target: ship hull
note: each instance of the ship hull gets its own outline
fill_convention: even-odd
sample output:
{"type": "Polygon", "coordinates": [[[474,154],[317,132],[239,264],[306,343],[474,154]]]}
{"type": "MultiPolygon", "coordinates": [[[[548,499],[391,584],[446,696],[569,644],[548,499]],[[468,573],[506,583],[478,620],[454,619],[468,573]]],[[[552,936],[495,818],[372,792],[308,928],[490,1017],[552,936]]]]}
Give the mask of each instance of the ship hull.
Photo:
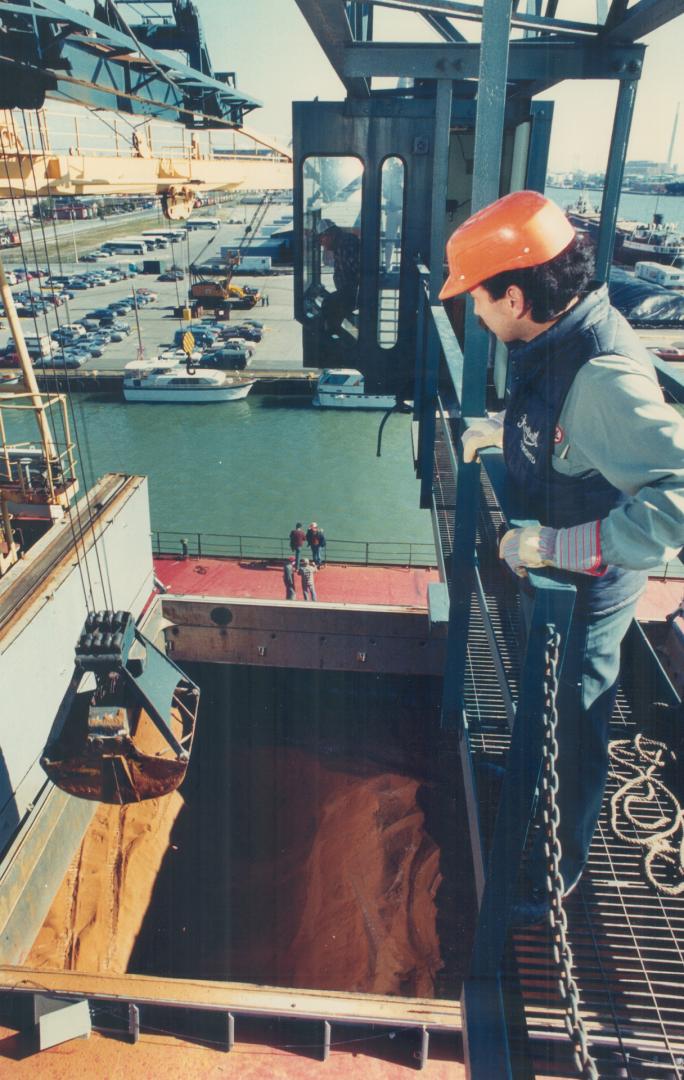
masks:
{"type": "Polygon", "coordinates": [[[313,399],[313,405],[320,408],[350,409],[385,410],[392,408],[396,403],[396,397],[387,395],[350,394],[340,393],[319,393],[313,399]]]}
{"type": "Polygon", "coordinates": [[[241,400],[247,397],[254,383],[250,382],[237,385],[233,385],[218,387],[183,389],[183,390],[161,387],[128,387],[124,385],[123,392],[125,400],[130,402],[159,403],[203,404],[241,400]]]}

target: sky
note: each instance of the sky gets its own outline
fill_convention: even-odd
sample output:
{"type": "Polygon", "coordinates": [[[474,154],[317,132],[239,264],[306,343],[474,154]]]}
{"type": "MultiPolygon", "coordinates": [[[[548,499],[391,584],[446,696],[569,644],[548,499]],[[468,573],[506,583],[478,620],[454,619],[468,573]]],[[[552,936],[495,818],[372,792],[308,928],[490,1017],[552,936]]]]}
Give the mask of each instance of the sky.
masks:
{"type": "MultiPolygon", "coordinates": [[[[291,104],[293,100],[339,100],[345,96],[343,88],[293,0],[197,0],[214,66],[218,70],[235,70],[239,87],[265,104],[246,119],[249,125],[286,143],[291,137],[291,104]]],[[[677,101],[682,100],[679,130],[673,159],[684,173],[684,80],[681,73],[684,54],[684,16],[680,16],[648,37],[645,65],[638,92],[629,148],[629,158],[666,161],[677,101]]],[[[568,171],[580,168],[588,172],[605,169],[616,93],[615,81],[569,82],[543,94],[543,98],[555,101],[555,117],[549,164],[552,170],[568,171]]],[[[422,18],[388,9],[377,9],[376,40],[437,40],[422,18]]],[[[593,21],[593,5],[587,0],[560,0],[559,17],[593,21]]]]}

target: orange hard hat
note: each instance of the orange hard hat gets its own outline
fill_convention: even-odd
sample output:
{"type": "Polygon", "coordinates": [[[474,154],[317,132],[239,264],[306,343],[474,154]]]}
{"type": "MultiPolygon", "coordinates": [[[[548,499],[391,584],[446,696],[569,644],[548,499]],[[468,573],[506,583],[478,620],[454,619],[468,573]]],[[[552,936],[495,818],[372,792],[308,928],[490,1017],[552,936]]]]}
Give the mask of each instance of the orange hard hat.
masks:
{"type": "Polygon", "coordinates": [[[439,295],[441,301],[471,290],[484,281],[504,271],[526,268],[542,264],[554,258],[567,248],[575,237],[575,231],[565,214],[556,204],[537,192],[524,190],[507,195],[474,214],[452,233],[446,247],[449,275],[439,295]]]}

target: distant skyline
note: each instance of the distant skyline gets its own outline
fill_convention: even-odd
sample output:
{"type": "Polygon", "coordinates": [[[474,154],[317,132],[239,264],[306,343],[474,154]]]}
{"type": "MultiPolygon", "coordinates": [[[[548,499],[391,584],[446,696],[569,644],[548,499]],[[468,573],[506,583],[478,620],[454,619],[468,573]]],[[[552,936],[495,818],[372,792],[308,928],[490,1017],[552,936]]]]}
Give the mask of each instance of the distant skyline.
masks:
{"type": "MultiPolygon", "coordinates": [[[[265,104],[247,117],[247,124],[284,142],[291,140],[291,104],[293,100],[341,100],[345,95],[343,87],[309,29],[294,0],[250,0],[249,4],[216,0],[198,0],[213,63],[218,70],[236,70],[238,85],[265,104]]],[[[628,158],[666,161],[677,101],[684,100],[684,82],[680,76],[684,49],[684,16],[679,17],[643,40],[647,47],[644,71],[639,86],[629,146],[628,158]]],[[[549,166],[552,171],[602,171],[606,165],[617,85],[615,80],[564,83],[540,96],[556,103],[549,166]]],[[[414,40],[437,40],[423,19],[391,10],[377,9],[376,38],[384,40],[400,40],[412,34],[414,40]]],[[[572,0],[564,5],[560,2],[558,16],[590,20],[594,6],[587,0],[572,0]]],[[[684,116],[680,116],[679,129],[672,160],[684,173],[684,116]]]]}

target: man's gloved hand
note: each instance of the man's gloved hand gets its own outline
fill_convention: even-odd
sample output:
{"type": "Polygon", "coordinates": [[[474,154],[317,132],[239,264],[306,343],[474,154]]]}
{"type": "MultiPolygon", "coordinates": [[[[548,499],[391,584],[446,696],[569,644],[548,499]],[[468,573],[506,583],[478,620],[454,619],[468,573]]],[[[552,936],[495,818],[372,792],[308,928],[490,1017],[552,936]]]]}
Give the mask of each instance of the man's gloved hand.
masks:
{"type": "Polygon", "coordinates": [[[504,411],[491,417],[485,417],[476,421],[465,430],[462,437],[463,459],[466,463],[472,462],[481,448],[493,446],[502,447],[503,443],[504,411]]]}
{"type": "Polygon", "coordinates": [[[531,526],[509,530],[502,538],[498,553],[514,573],[521,577],[526,576],[528,568],[533,569],[547,566],[601,577],[606,568],[602,563],[600,541],[600,522],[596,521],[556,530],[549,527],[531,526]]]}

